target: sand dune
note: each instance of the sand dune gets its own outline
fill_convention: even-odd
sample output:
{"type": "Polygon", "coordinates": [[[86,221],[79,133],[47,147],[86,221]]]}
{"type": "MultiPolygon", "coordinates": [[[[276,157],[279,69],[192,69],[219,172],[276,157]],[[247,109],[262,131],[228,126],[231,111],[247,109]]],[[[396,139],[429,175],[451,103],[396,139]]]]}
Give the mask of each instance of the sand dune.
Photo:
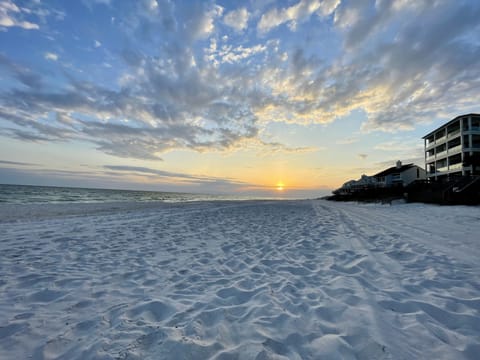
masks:
{"type": "Polygon", "coordinates": [[[345,204],[320,201],[241,201],[146,205],[116,204],[114,209],[84,203],[81,208],[56,205],[34,208],[26,206],[0,207],[0,359],[376,359],[477,359],[480,352],[480,244],[480,207],[443,207],[407,204],[394,206],[345,204]]]}

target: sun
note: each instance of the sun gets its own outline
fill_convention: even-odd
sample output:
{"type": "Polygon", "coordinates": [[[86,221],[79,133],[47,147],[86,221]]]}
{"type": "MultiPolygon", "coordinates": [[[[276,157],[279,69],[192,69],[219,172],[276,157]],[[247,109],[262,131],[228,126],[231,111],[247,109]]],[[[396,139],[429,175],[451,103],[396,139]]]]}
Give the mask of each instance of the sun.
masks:
{"type": "Polygon", "coordinates": [[[283,191],[284,189],[284,184],[282,182],[278,182],[276,186],[276,190],[279,191],[283,191]]]}

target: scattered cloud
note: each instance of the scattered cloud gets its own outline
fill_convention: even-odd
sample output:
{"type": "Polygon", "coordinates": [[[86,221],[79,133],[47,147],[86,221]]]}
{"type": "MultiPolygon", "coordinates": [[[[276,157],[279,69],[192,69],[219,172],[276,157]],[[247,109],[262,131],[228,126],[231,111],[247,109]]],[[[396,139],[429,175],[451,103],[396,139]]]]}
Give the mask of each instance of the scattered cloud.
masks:
{"type": "Polygon", "coordinates": [[[359,141],[359,138],[357,137],[346,137],[348,138],[341,139],[336,142],[337,144],[342,145],[349,145],[355,143],[359,141]]]}
{"type": "Polygon", "coordinates": [[[250,14],[246,8],[240,8],[236,10],[234,10],[229,12],[225,15],[223,20],[226,25],[234,29],[238,32],[240,32],[246,29],[247,27],[250,14]]]}
{"type": "Polygon", "coordinates": [[[23,166],[31,166],[36,164],[21,162],[10,161],[4,160],[0,160],[0,164],[8,165],[23,166]]]}
{"type": "Polygon", "coordinates": [[[217,66],[221,63],[229,63],[231,64],[240,62],[245,60],[253,56],[266,52],[268,44],[266,45],[258,44],[251,47],[245,47],[241,45],[237,47],[233,47],[228,45],[224,45],[220,48],[217,48],[217,43],[215,39],[211,39],[210,43],[210,47],[206,49],[206,57],[213,65],[217,66]]]}
{"type": "Polygon", "coordinates": [[[47,60],[53,61],[57,61],[58,59],[59,58],[57,54],[51,52],[47,52],[44,54],[44,58],[47,60]]]}
{"type": "Polygon", "coordinates": [[[249,142],[252,147],[258,150],[260,156],[265,156],[277,153],[288,154],[292,154],[307,153],[325,150],[327,148],[321,147],[314,147],[310,146],[304,147],[291,147],[279,142],[272,142],[257,140],[259,141],[250,141],[247,143],[242,145],[243,148],[249,148],[249,142]]]}
{"type": "Polygon", "coordinates": [[[26,9],[19,7],[13,2],[10,0],[2,0],[0,3],[0,27],[8,28],[11,27],[19,27],[28,30],[39,29],[39,25],[23,19],[29,13],[26,9]]]}
{"type": "Polygon", "coordinates": [[[215,21],[222,16],[224,10],[221,6],[215,5],[207,11],[199,11],[199,19],[196,25],[197,25],[196,33],[196,37],[200,38],[204,38],[213,33],[215,29],[215,21]]]}
{"type": "Polygon", "coordinates": [[[368,156],[368,154],[357,154],[357,155],[360,159],[365,160],[368,156]]]}
{"type": "Polygon", "coordinates": [[[287,8],[274,8],[270,10],[262,15],[257,27],[259,31],[265,33],[278,26],[287,23],[290,29],[294,31],[296,29],[297,23],[308,19],[312,14],[316,13],[321,16],[328,16],[333,12],[340,2],[340,0],[328,0],[324,1],[318,0],[301,0],[297,3],[287,8]]]}
{"type": "Polygon", "coordinates": [[[105,169],[121,172],[132,173],[136,173],[157,176],[155,177],[165,178],[171,181],[175,181],[197,183],[216,183],[220,182],[238,185],[244,185],[245,183],[231,179],[214,177],[208,176],[185,174],[186,173],[178,173],[161,170],[154,169],[146,167],[129,166],[119,165],[104,165],[105,169]]]}
{"type": "Polygon", "coordinates": [[[8,58],[0,53],[0,68],[4,69],[17,81],[21,84],[29,88],[34,89],[38,91],[42,84],[42,77],[27,67],[19,64],[12,61],[8,58]]]}
{"type": "Polygon", "coordinates": [[[419,166],[423,168],[425,165],[425,159],[422,157],[411,157],[409,158],[400,159],[398,158],[392,158],[388,160],[379,162],[375,164],[375,167],[379,169],[384,169],[396,166],[397,161],[401,160],[402,164],[410,164],[412,163],[419,166]]]}
{"type": "Polygon", "coordinates": [[[412,138],[414,139],[401,139],[397,137],[392,139],[392,140],[380,143],[374,146],[374,150],[379,150],[387,152],[396,152],[404,156],[411,157],[412,152],[416,154],[423,151],[423,142],[418,139],[412,138]]]}
{"type": "MultiPolygon", "coordinates": [[[[113,1],[102,4],[89,3],[109,10],[114,21],[94,30],[93,34],[110,31],[123,40],[121,50],[109,43],[109,36],[102,37],[102,43],[91,36],[85,40],[85,48],[102,47],[95,58],[67,58],[71,54],[62,51],[61,62],[57,53],[40,51],[46,60],[57,61],[58,68],[48,73],[31,59],[0,53],[0,64],[3,83],[0,95],[1,134],[29,141],[68,141],[74,139],[93,143],[101,151],[118,157],[160,160],[165,152],[177,149],[203,151],[234,151],[245,144],[266,152],[317,151],[310,148],[296,148],[261,141],[261,130],[267,123],[328,124],[358,109],[364,112],[367,120],[360,126],[363,133],[378,131],[393,133],[414,128],[433,119],[452,117],[462,111],[476,111],[480,83],[480,50],[477,33],[480,29],[480,4],[472,1],[426,1],[377,1],[301,0],[284,7],[268,1],[235,9],[221,7],[209,1],[176,2],[158,0],[119,4],[113,1]],[[299,30],[296,34],[286,31],[280,37],[273,30],[282,25],[299,30]],[[314,36],[308,32],[321,27],[324,36],[314,36]],[[71,68],[64,66],[63,61],[73,63],[71,68]],[[333,46],[330,38],[339,39],[333,46]]],[[[28,11],[7,0],[0,2],[0,26],[7,27],[29,21],[42,23],[37,7],[28,11]]],[[[53,9],[44,8],[43,20],[55,17],[53,9]]],[[[359,141],[353,136],[336,142],[345,145],[359,141]]],[[[392,144],[378,144],[377,149],[386,146],[392,150],[392,144]]],[[[397,150],[407,154],[408,148],[397,150]]]]}

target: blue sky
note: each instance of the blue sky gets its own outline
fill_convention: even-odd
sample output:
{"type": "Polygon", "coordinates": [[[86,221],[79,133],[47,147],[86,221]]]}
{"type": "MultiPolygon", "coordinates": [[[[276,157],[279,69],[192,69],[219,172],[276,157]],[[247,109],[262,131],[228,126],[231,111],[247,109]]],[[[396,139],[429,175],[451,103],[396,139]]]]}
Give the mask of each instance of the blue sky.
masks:
{"type": "Polygon", "coordinates": [[[0,0],[0,183],[67,185],[222,193],[256,194],[298,197],[322,195],[346,181],[391,166],[398,159],[423,165],[422,136],[446,121],[462,113],[479,112],[480,32],[480,5],[479,1],[397,0],[187,1],[156,1],[84,0],[80,1],[0,0]],[[280,182],[285,191],[276,191],[280,182]]]}

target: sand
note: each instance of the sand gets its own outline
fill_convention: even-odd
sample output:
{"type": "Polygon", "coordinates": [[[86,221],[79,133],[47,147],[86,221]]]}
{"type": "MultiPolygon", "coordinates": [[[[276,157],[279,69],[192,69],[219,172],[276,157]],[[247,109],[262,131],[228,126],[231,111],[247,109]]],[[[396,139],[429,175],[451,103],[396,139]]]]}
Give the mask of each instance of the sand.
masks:
{"type": "Polygon", "coordinates": [[[0,206],[0,359],[478,359],[480,347],[480,207],[444,207],[414,204],[386,205],[364,205],[316,201],[253,201],[134,205],[130,204],[85,205],[0,206]]]}

